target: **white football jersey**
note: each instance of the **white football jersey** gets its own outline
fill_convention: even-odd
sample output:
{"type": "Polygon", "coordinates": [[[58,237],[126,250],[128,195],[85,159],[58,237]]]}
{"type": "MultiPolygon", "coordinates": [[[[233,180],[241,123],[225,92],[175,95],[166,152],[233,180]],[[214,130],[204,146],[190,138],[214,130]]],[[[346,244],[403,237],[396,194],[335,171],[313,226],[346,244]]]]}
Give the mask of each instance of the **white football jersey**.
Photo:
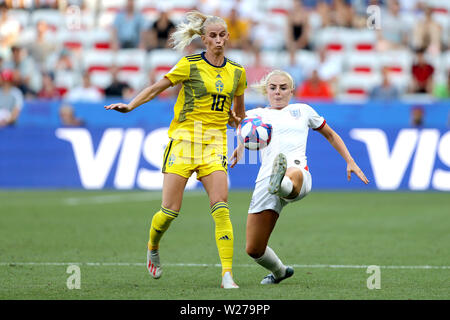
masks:
{"type": "Polygon", "coordinates": [[[282,153],[286,156],[288,168],[293,166],[301,168],[307,167],[306,147],[309,128],[316,130],[320,129],[324,126],[326,122],[324,118],[318,115],[314,109],[308,105],[300,104],[291,104],[280,110],[267,107],[263,108],[257,108],[246,111],[246,116],[251,117],[260,116],[263,122],[271,124],[273,129],[271,140],[268,146],[260,150],[261,162],[261,166],[256,181],[257,182],[271,175],[273,161],[277,154],[282,153]]]}

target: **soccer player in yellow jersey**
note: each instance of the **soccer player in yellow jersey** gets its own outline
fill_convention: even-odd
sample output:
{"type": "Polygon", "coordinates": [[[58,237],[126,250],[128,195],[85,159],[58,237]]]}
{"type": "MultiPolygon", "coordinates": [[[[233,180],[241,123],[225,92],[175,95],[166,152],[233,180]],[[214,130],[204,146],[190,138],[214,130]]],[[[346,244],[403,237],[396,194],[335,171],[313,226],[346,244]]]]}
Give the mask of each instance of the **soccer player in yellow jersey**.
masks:
{"type": "Polygon", "coordinates": [[[224,56],[224,51],[229,35],[225,21],[218,16],[207,16],[194,10],[186,15],[187,23],[180,23],[170,38],[175,49],[182,49],[190,43],[193,38],[200,36],[206,48],[205,52],[184,57],[159,81],[140,92],[129,104],[117,103],[104,107],[108,110],[115,110],[121,112],[128,112],[158,96],[164,90],[179,83],[182,84],[174,109],[175,115],[168,132],[170,141],[165,150],[162,171],[164,175],[161,208],[153,217],[150,229],[147,256],[148,271],[153,278],[157,279],[163,274],[159,256],[159,242],[164,232],[168,229],[170,224],[178,215],[181,208],[183,193],[189,177],[195,172],[202,183],[210,199],[211,214],[215,223],[215,238],[222,267],[222,288],[238,288],[232,276],[233,240],[233,230],[229,215],[227,173],[227,144],[226,133],[227,123],[235,127],[245,115],[244,92],[246,85],[246,76],[244,68],[224,56]]]}

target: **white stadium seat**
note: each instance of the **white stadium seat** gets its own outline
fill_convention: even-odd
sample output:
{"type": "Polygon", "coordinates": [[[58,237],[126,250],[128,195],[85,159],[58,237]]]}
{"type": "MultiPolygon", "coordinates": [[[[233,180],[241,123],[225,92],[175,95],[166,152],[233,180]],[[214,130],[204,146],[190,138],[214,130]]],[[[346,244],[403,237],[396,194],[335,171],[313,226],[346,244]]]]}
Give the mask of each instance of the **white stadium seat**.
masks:
{"type": "Polygon", "coordinates": [[[183,56],[182,54],[174,50],[170,49],[155,49],[150,51],[147,55],[146,60],[146,69],[149,70],[157,67],[164,66],[170,66],[171,69],[183,56]]]}
{"type": "Polygon", "coordinates": [[[345,55],[345,59],[344,63],[345,69],[349,72],[362,73],[367,74],[374,73],[378,73],[380,70],[380,61],[378,53],[368,53],[350,52],[345,55]]]}
{"type": "Polygon", "coordinates": [[[97,71],[93,71],[95,72],[90,73],[90,80],[92,84],[93,85],[99,88],[104,89],[110,85],[112,81],[112,76],[110,72],[97,71]]]}
{"type": "Polygon", "coordinates": [[[101,28],[106,29],[110,28],[113,24],[117,13],[113,11],[103,11],[99,13],[98,20],[98,26],[101,28]]]}
{"type": "Polygon", "coordinates": [[[81,83],[81,77],[80,73],[73,71],[58,71],[56,72],[55,73],[55,78],[54,82],[59,91],[64,94],[65,93],[72,88],[73,88],[81,83]]]}
{"type": "Polygon", "coordinates": [[[339,92],[344,95],[351,96],[357,98],[366,97],[375,86],[381,83],[381,78],[380,74],[364,75],[352,73],[343,73],[339,79],[339,92]]]}
{"type": "Polygon", "coordinates": [[[441,65],[445,72],[450,72],[450,49],[443,53],[442,52],[441,59],[441,65]]]}
{"type": "Polygon", "coordinates": [[[126,4],[127,0],[99,0],[100,2],[100,11],[111,11],[116,12],[124,8],[126,4]]]}
{"type": "Polygon", "coordinates": [[[254,60],[253,54],[249,54],[239,49],[228,49],[225,54],[226,57],[231,60],[245,67],[246,66],[252,65],[254,60]]]}
{"type": "Polygon", "coordinates": [[[85,38],[83,38],[84,47],[87,48],[99,49],[109,50],[111,45],[111,32],[107,30],[100,28],[96,28],[87,32],[85,38]]]}
{"type": "Polygon", "coordinates": [[[317,54],[316,53],[312,51],[302,50],[298,50],[296,53],[296,60],[299,65],[304,69],[304,74],[309,75],[311,74],[313,70],[317,68],[319,62],[319,58],[317,54]]]}
{"type": "Polygon", "coordinates": [[[376,45],[377,38],[375,30],[349,29],[351,30],[346,30],[342,31],[343,33],[342,40],[345,46],[346,50],[350,51],[369,52],[374,50],[376,45]]]}
{"type": "Polygon", "coordinates": [[[413,57],[412,53],[408,50],[391,50],[393,51],[388,51],[380,53],[379,52],[381,68],[388,67],[391,72],[398,73],[410,73],[413,61],[413,57]]]}
{"type": "Polygon", "coordinates": [[[27,27],[29,25],[30,21],[30,14],[28,11],[24,10],[17,9],[13,9],[8,11],[8,15],[9,15],[18,21],[23,29],[27,27]]]}
{"type": "Polygon", "coordinates": [[[109,70],[109,68],[115,64],[115,54],[110,51],[105,51],[101,50],[89,49],[84,52],[83,57],[83,69],[89,72],[96,72],[100,71],[105,72],[109,70]]]}
{"type": "Polygon", "coordinates": [[[129,84],[130,87],[137,91],[142,89],[145,85],[147,82],[147,73],[143,72],[135,72],[119,71],[118,76],[119,81],[123,81],[129,84]]]}
{"type": "Polygon", "coordinates": [[[143,72],[145,69],[146,58],[146,54],[145,50],[137,49],[122,49],[117,52],[115,58],[115,64],[121,71],[125,71],[129,73],[134,73],[143,72]]]}

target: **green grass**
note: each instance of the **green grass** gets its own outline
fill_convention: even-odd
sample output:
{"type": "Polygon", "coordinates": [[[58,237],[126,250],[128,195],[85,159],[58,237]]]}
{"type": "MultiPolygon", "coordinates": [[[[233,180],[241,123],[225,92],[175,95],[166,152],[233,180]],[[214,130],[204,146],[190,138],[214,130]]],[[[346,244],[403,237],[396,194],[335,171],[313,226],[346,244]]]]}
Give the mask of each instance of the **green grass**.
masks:
{"type": "Polygon", "coordinates": [[[160,192],[141,192],[25,191],[1,191],[0,197],[0,299],[247,299],[251,300],[304,299],[450,299],[450,269],[410,269],[386,268],[382,266],[450,266],[450,197],[448,193],[386,193],[314,192],[304,199],[285,208],[272,235],[270,244],[286,264],[297,265],[294,276],[278,285],[268,287],[259,285],[260,280],[268,273],[245,254],[245,231],[246,215],[251,193],[246,191],[230,193],[229,200],[235,236],[234,276],[240,290],[220,290],[220,275],[219,260],[214,239],[214,225],[209,213],[208,200],[204,192],[189,192],[184,200],[182,211],[161,242],[161,257],[164,267],[164,276],[156,281],[148,275],[145,265],[149,223],[160,202],[160,192]],[[67,290],[67,265],[47,265],[48,262],[63,263],[80,262],[81,274],[81,290],[67,290]],[[366,265],[381,265],[381,290],[367,289],[366,265]],[[313,265],[334,265],[361,266],[357,268],[313,267],[313,265]],[[203,264],[208,266],[178,266],[186,263],[203,264]],[[94,262],[116,264],[111,266],[89,264],[94,262]],[[137,265],[117,265],[118,261],[137,265]],[[38,261],[45,264],[21,264],[38,261]]]}

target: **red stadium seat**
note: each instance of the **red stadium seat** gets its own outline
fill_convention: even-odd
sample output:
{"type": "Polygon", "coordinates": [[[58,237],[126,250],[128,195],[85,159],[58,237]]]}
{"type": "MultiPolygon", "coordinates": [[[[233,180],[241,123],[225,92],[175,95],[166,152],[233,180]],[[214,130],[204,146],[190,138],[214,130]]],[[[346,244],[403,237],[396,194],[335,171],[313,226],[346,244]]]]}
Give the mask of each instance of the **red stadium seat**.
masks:
{"type": "Polygon", "coordinates": [[[107,51],[106,52],[101,50],[89,49],[84,52],[83,57],[83,67],[85,71],[86,69],[89,73],[98,72],[107,72],[110,67],[114,65],[114,53],[107,51]]]}
{"type": "Polygon", "coordinates": [[[119,11],[125,7],[126,3],[127,0],[100,0],[100,11],[104,11],[115,12],[115,13],[119,11]]]}
{"type": "Polygon", "coordinates": [[[339,79],[339,92],[341,96],[343,95],[347,97],[354,98],[366,98],[370,92],[377,84],[381,83],[381,78],[379,74],[365,74],[347,73],[343,73],[339,79]]]}
{"type": "Polygon", "coordinates": [[[144,71],[145,67],[146,53],[144,50],[138,49],[121,49],[116,53],[115,62],[119,69],[123,71],[130,72],[139,72],[144,71]]]}
{"type": "Polygon", "coordinates": [[[350,72],[367,74],[376,73],[380,71],[380,65],[379,56],[376,54],[369,53],[349,52],[345,57],[345,63],[347,71],[350,72]]]}

